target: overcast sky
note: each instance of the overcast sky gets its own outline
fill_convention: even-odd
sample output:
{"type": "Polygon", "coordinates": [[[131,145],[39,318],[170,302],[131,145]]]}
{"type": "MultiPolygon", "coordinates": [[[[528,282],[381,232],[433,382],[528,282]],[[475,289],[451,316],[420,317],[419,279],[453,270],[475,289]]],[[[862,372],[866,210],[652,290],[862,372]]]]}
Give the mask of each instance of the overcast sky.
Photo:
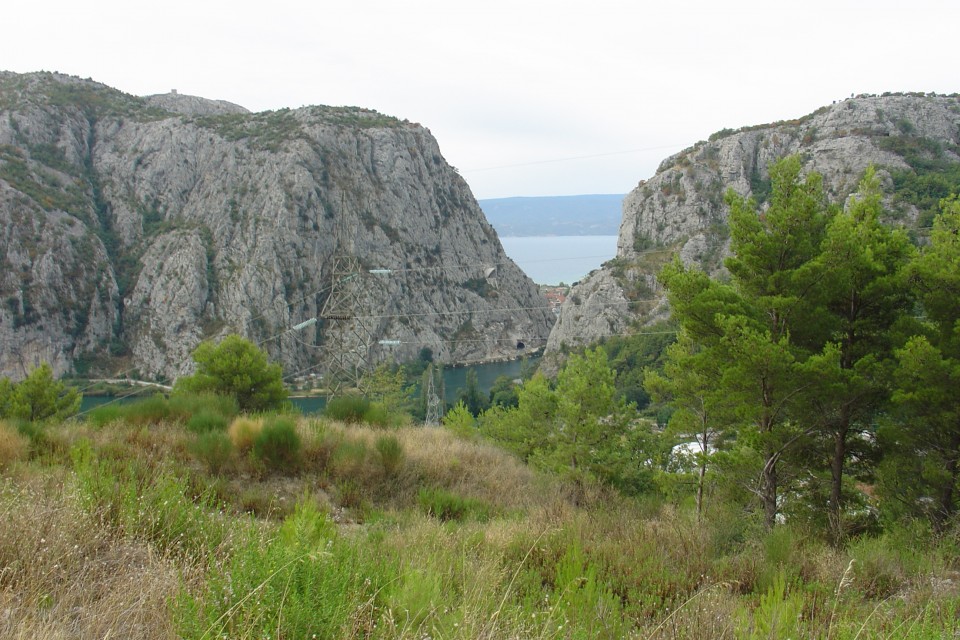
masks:
{"type": "Polygon", "coordinates": [[[477,198],[626,192],[653,174],[661,159],[721,129],[795,118],[855,93],[894,91],[960,92],[960,51],[957,47],[960,2],[941,0],[851,2],[846,0],[631,2],[616,0],[549,1],[491,0],[184,1],[149,3],[113,0],[16,0],[4,8],[0,50],[0,68],[18,72],[48,70],[89,77],[136,96],[177,91],[234,102],[256,111],[317,104],[361,106],[426,125],[436,137],[446,158],[467,180],[477,198]]]}

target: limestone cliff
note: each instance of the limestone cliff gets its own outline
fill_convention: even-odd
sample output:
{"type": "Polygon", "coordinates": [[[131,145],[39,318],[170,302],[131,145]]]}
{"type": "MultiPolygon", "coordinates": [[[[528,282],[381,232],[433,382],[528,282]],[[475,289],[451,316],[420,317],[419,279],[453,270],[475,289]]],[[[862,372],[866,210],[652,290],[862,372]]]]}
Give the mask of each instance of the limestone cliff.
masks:
{"type": "Polygon", "coordinates": [[[0,278],[0,375],[18,377],[41,361],[51,362],[57,372],[109,373],[134,367],[144,377],[170,378],[190,369],[189,354],[199,341],[237,331],[261,343],[290,371],[322,371],[330,323],[284,334],[290,327],[318,315],[331,291],[333,252],[359,259],[357,313],[373,331],[369,359],[415,359],[424,347],[445,363],[514,356],[518,339],[529,349],[543,346],[553,320],[535,286],[506,256],[463,179],[444,161],[435,138],[424,127],[364,109],[320,107],[252,113],[229,103],[173,94],[138,99],[90,81],[60,75],[0,73],[0,246],[5,260],[0,278]]]}
{"type": "Polygon", "coordinates": [[[831,200],[841,202],[854,191],[868,165],[876,165],[889,195],[887,204],[896,217],[890,223],[915,227],[921,213],[915,203],[900,188],[913,178],[957,166],[960,159],[960,100],[955,96],[885,94],[853,98],[828,106],[800,119],[715,133],[711,138],[664,160],[653,177],[643,181],[625,197],[616,258],[578,284],[561,309],[560,318],[549,339],[547,350],[551,354],[604,336],[628,332],[668,315],[655,275],[660,266],[678,252],[687,263],[698,263],[711,272],[720,269],[727,250],[727,208],[722,197],[728,188],[763,203],[769,189],[769,165],[785,155],[800,154],[806,171],[820,172],[831,200]]]}

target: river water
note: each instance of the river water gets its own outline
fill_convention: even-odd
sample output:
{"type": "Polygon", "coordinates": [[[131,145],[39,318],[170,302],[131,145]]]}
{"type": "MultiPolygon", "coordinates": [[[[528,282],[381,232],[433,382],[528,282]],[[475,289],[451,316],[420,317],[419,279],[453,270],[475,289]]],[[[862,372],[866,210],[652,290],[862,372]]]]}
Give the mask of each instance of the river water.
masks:
{"type": "MultiPolygon", "coordinates": [[[[533,236],[529,237],[501,237],[505,252],[538,284],[571,284],[579,280],[591,271],[615,256],[617,236],[533,236]]],[[[480,391],[486,394],[499,376],[505,375],[511,378],[520,378],[522,360],[515,361],[487,363],[468,367],[449,367],[444,369],[445,399],[448,405],[456,400],[457,392],[464,386],[468,369],[476,370],[480,391]]],[[[326,401],[324,397],[292,398],[294,405],[304,413],[314,413],[324,408],[326,401]]],[[[85,396],[80,411],[84,411],[116,399],[111,397],[97,396],[85,396]]],[[[536,357],[530,359],[532,364],[536,362],[536,357]]]]}
{"type": "MultiPolygon", "coordinates": [[[[522,359],[506,362],[485,363],[466,367],[448,367],[444,369],[445,400],[448,406],[455,402],[458,390],[465,386],[466,373],[471,369],[477,372],[478,385],[482,393],[487,394],[497,378],[503,375],[513,378],[519,378],[523,364],[522,359]]],[[[290,399],[298,410],[305,414],[316,413],[323,410],[326,404],[326,397],[295,397],[290,399]]],[[[81,408],[81,413],[105,403],[116,401],[116,398],[108,396],[84,396],[81,408]]],[[[535,356],[528,359],[531,366],[535,365],[539,357],[535,356]]],[[[132,401],[138,398],[127,398],[119,401],[124,402],[132,401]]]]}

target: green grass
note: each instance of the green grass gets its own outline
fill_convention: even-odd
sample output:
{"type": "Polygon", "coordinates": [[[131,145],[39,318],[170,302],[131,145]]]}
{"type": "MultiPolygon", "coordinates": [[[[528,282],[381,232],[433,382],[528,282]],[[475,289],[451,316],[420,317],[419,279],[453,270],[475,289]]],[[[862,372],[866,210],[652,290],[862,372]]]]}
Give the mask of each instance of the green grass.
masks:
{"type": "Polygon", "coordinates": [[[955,535],[933,536],[927,528],[898,524],[881,534],[854,538],[837,550],[794,524],[764,534],[756,513],[717,502],[699,522],[693,509],[652,498],[630,499],[598,486],[566,487],[560,479],[532,472],[510,455],[483,442],[462,440],[446,430],[407,427],[391,430],[265,415],[260,433],[294,433],[300,448],[281,438],[277,450],[297,449],[299,463],[280,474],[262,473],[263,460],[255,449],[242,454],[222,429],[194,433],[184,421],[170,418],[134,425],[121,419],[46,426],[43,449],[21,449],[0,478],[0,592],[8,615],[0,620],[0,637],[285,638],[691,638],[952,638],[960,628],[955,535]],[[70,612],[91,611],[79,619],[70,612]]]}

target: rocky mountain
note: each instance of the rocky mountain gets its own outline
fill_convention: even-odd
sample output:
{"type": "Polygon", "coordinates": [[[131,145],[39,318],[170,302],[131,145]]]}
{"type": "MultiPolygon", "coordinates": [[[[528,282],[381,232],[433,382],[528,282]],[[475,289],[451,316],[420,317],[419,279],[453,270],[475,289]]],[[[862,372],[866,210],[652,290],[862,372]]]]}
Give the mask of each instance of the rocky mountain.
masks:
{"type": "Polygon", "coordinates": [[[543,346],[554,319],[534,285],[506,255],[463,179],[446,162],[428,129],[360,108],[309,107],[252,114],[234,104],[173,93],[141,99],[94,82],[61,75],[0,73],[0,298],[0,375],[16,377],[45,360],[59,373],[111,374],[134,367],[138,375],[166,380],[190,369],[190,351],[202,340],[237,331],[262,344],[289,372],[322,370],[334,336],[367,331],[363,355],[371,361],[415,359],[426,348],[441,362],[465,362],[516,355],[519,340],[529,349],[543,346]],[[333,294],[352,310],[350,317],[329,318],[298,330],[290,328],[319,315],[333,294]]]}
{"type": "Polygon", "coordinates": [[[610,335],[626,333],[667,316],[668,312],[654,274],[677,253],[688,263],[698,263],[710,272],[720,270],[728,248],[727,209],[722,195],[729,188],[742,195],[752,195],[762,206],[770,189],[768,166],[785,155],[800,154],[806,170],[822,173],[825,187],[832,201],[843,202],[855,189],[869,164],[877,167],[887,193],[887,206],[894,213],[890,223],[912,227],[928,225],[939,198],[960,187],[960,99],[956,95],[886,94],[879,96],[861,96],[838,102],[796,120],[722,131],[663,161],[654,176],[641,182],[625,197],[616,258],[580,282],[569,295],[550,337],[546,352],[554,353],[610,335]]]}

